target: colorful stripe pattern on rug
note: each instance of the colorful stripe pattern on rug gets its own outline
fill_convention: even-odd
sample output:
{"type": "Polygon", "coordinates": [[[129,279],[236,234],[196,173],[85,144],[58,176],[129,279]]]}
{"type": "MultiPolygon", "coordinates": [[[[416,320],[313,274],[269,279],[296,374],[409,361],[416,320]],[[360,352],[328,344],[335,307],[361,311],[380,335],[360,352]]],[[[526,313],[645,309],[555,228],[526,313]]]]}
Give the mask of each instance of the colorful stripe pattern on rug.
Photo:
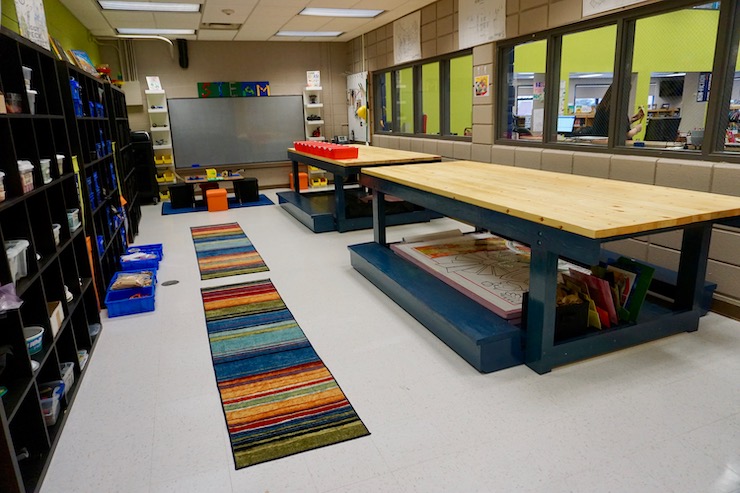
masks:
{"type": "Polygon", "coordinates": [[[319,357],[294,319],[270,280],[265,280],[219,287],[201,289],[213,362],[237,469],[363,436],[369,433],[326,366],[319,357]]]}
{"type": "Polygon", "coordinates": [[[201,276],[203,280],[235,275],[254,273],[269,270],[262,258],[237,223],[229,223],[209,226],[191,227],[191,232],[195,246],[201,276]]]}

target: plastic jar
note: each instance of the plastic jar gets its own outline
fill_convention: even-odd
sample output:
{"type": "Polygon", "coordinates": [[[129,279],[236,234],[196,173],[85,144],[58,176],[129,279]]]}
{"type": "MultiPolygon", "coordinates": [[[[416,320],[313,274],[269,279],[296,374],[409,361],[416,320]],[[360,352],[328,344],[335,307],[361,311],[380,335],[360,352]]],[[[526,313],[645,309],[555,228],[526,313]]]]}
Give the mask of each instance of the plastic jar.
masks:
{"type": "Polygon", "coordinates": [[[51,170],[51,159],[40,159],[40,163],[43,180],[43,183],[46,184],[50,183],[52,181],[51,170]]]}
{"type": "Polygon", "coordinates": [[[63,176],[64,172],[63,166],[65,157],[63,154],[57,154],[55,155],[58,168],[59,176],[63,176]]]}
{"type": "Polygon", "coordinates": [[[23,193],[31,192],[34,188],[33,177],[33,171],[34,167],[30,161],[24,160],[18,160],[18,170],[20,175],[22,186],[23,193]]]}
{"type": "Polygon", "coordinates": [[[26,91],[29,104],[30,115],[31,114],[35,114],[36,103],[36,99],[38,92],[34,90],[29,89],[26,91]]]}

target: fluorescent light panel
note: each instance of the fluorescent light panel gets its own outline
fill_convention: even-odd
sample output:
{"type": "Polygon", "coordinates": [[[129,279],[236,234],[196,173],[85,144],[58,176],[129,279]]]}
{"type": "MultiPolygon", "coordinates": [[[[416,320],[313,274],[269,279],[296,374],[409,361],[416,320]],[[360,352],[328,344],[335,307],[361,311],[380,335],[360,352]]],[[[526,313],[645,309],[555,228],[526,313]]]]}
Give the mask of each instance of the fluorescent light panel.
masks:
{"type": "Polygon", "coordinates": [[[340,31],[278,31],[275,36],[298,37],[336,37],[341,35],[343,33],[340,31]]]}
{"type": "Polygon", "coordinates": [[[195,34],[195,29],[166,29],[144,28],[117,28],[117,32],[120,34],[129,35],[191,35],[195,34]]]}
{"type": "Polygon", "coordinates": [[[99,0],[99,3],[102,9],[107,10],[140,11],[167,12],[200,12],[200,4],[194,3],[173,3],[153,2],[133,1],[99,0]]]}
{"type": "Polygon", "coordinates": [[[304,8],[299,15],[330,17],[368,18],[374,18],[385,10],[356,9],[324,8],[304,8]]]}

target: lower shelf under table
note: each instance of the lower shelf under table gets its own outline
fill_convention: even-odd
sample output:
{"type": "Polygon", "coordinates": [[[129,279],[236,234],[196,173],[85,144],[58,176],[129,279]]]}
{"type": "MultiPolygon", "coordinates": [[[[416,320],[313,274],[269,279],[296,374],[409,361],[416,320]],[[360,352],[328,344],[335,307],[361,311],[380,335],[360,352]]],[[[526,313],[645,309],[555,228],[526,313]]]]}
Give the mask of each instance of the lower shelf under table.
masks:
{"type": "MultiPolygon", "coordinates": [[[[522,328],[508,322],[422,269],[412,264],[378,243],[372,242],[349,246],[352,266],[480,372],[487,373],[524,363],[524,349],[525,333],[522,328]]],[[[624,325],[557,342],[552,357],[556,366],[679,333],[696,330],[700,314],[698,310],[674,311],[664,302],[649,297],[644,304],[637,324],[624,325]]],[[[706,282],[705,287],[710,299],[715,285],[706,282]]],[[[707,307],[701,307],[704,314],[707,307]]]]}
{"type": "MultiPolygon", "coordinates": [[[[299,194],[293,191],[280,192],[277,194],[279,203],[283,208],[315,233],[339,230],[341,232],[373,228],[372,203],[361,199],[367,194],[358,189],[345,189],[345,200],[347,205],[344,219],[337,218],[334,191],[328,191],[299,194]]],[[[441,216],[407,202],[391,202],[386,204],[387,225],[394,225],[427,222],[432,218],[441,216]]]]}

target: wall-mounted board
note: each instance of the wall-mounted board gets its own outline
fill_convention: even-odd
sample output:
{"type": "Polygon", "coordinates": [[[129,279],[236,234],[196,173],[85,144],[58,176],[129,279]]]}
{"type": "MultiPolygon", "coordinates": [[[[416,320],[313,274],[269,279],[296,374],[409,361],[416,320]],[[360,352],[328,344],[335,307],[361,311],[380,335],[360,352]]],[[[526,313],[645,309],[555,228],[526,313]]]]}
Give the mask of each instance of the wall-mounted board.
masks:
{"type": "Polygon", "coordinates": [[[197,163],[201,166],[234,165],[287,161],[287,148],[292,147],[294,142],[305,140],[302,96],[271,96],[248,98],[197,98],[169,99],[168,104],[175,161],[177,168],[190,168],[197,163]]]}

